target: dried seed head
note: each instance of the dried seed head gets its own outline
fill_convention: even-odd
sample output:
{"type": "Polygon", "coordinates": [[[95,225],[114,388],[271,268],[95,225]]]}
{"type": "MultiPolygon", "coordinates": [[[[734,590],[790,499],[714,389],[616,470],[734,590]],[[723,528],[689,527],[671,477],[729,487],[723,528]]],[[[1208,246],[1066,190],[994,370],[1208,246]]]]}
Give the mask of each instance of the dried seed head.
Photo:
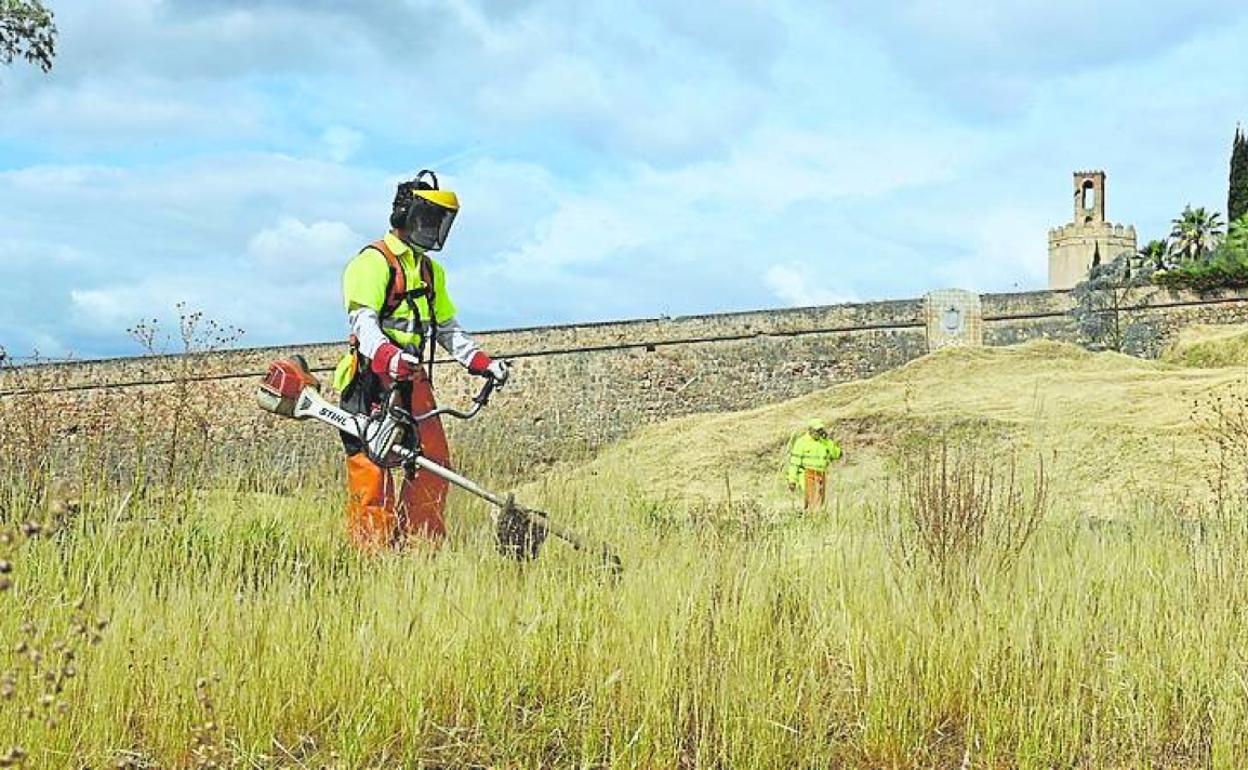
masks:
{"type": "Polygon", "coordinates": [[[5,592],[11,589],[12,585],[11,580],[7,577],[0,577],[0,592],[5,592]]]}
{"type": "Polygon", "coordinates": [[[10,561],[4,560],[0,560],[0,574],[9,574],[12,570],[12,565],[10,561]]]}

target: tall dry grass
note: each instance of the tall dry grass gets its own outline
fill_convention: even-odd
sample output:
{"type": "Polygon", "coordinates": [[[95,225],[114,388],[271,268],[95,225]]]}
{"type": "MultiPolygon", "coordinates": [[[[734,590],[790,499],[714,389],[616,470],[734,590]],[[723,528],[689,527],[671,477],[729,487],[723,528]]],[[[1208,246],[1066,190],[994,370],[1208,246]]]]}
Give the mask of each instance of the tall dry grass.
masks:
{"type": "MultiPolygon", "coordinates": [[[[342,538],[340,463],[333,435],[306,425],[307,443],[217,447],[193,457],[208,442],[178,441],[153,428],[140,466],[111,428],[81,428],[71,447],[38,399],[0,401],[0,425],[28,427],[0,432],[0,489],[0,766],[318,768],[460,767],[1233,768],[1248,765],[1248,678],[1244,528],[1176,528],[1163,512],[1133,511],[1119,525],[1091,527],[1066,514],[1041,525],[1034,506],[1044,490],[1031,476],[1010,476],[1001,461],[957,445],[898,467],[884,499],[847,502],[820,518],[757,509],[744,489],[720,507],[653,498],[607,475],[582,488],[549,477],[531,502],[616,544],[627,566],[618,582],[555,542],[537,563],[520,566],[496,556],[484,506],[461,496],[453,498],[451,540],[442,552],[360,557],[342,538]],[[974,591],[948,591],[947,580],[898,555],[881,517],[910,530],[912,548],[943,558],[974,591]],[[978,569],[1004,547],[1009,568],[978,569]],[[200,463],[192,476],[167,473],[185,460],[200,463]],[[46,416],[22,424],[22,409],[46,416]]],[[[464,470],[499,484],[525,475],[507,459],[507,436],[483,434],[476,446],[459,446],[464,470]]],[[[168,424],[151,397],[141,406],[118,402],[118,412],[146,409],[152,426],[168,424]]]]}
{"type": "Polygon", "coordinates": [[[870,505],[870,517],[897,562],[906,569],[922,571],[947,588],[964,586],[968,577],[978,580],[1011,571],[1045,519],[1050,502],[1049,473],[1043,456],[1024,467],[1019,462],[1020,449],[961,430],[903,438],[891,453],[895,494],[884,494],[870,505]]]}

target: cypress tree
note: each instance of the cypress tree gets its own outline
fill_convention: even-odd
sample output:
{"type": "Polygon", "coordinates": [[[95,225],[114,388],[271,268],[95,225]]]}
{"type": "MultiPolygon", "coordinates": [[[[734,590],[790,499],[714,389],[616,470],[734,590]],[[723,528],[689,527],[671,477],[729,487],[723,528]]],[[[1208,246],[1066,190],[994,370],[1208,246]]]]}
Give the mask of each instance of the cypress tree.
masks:
{"type": "Polygon", "coordinates": [[[1248,214],[1248,137],[1241,128],[1237,126],[1230,166],[1229,190],[1228,199],[1228,224],[1234,222],[1248,214]]]}

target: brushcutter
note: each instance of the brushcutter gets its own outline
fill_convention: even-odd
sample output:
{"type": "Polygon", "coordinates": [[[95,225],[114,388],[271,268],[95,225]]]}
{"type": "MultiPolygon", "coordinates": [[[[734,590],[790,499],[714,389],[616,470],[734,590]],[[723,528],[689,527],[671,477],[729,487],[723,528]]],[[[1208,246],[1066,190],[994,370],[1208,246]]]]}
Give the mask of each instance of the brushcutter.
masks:
{"type": "Polygon", "coordinates": [[[491,516],[496,526],[500,551],[519,560],[534,560],[548,535],[553,535],[579,551],[598,555],[613,574],[620,574],[623,564],[608,544],[594,542],[552,521],[548,513],[518,505],[511,496],[495,493],[422,455],[418,443],[413,447],[405,440],[418,435],[417,428],[421,422],[443,416],[464,420],[473,419],[487,404],[498,383],[489,377],[467,410],[443,406],[415,416],[401,406],[397,389],[392,389],[382,400],[380,408],[371,414],[356,414],[330,404],[320,393],[320,382],[310,371],[303,357],[296,355],[290,359],[273,362],[256,392],[259,407],[276,415],[299,420],[315,420],[347,433],[361,441],[370,460],[384,469],[401,467],[408,471],[430,473],[492,504],[491,516]]]}

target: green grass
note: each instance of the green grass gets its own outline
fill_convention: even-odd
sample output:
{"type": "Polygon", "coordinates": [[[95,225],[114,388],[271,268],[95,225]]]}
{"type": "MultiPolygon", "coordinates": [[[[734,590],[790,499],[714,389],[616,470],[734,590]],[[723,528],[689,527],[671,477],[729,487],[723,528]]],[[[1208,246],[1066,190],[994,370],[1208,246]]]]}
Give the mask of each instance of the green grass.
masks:
{"type": "Polygon", "coordinates": [[[545,500],[565,518],[614,540],[628,568],[617,582],[554,542],[541,561],[522,569],[494,555],[483,509],[457,499],[452,540],[443,553],[360,558],[341,542],[341,496],[327,489],[289,497],[222,491],[199,495],[179,522],[142,502],[121,510],[116,499],[94,499],[59,531],[12,548],[14,588],[0,596],[0,670],[16,671],[16,695],[0,704],[0,736],[27,749],[29,767],[191,766],[288,767],[1021,767],[1242,767],[1248,758],[1241,738],[1248,723],[1247,584],[1242,578],[1248,535],[1221,527],[1201,540],[1168,518],[1137,514],[1103,529],[1057,520],[1043,528],[1015,571],[938,588],[927,571],[901,565],[868,512],[851,504],[836,515],[813,517],[778,511],[750,529],[664,517],[660,506],[627,496],[579,500],[552,488],[545,500]],[[51,662],[58,638],[76,650],[76,674],[47,708],[37,702],[45,685],[30,680],[32,649],[51,662]],[[88,623],[85,639],[68,630],[77,617],[88,623]],[[66,710],[55,725],[45,719],[62,699],[66,710]],[[110,621],[91,645],[97,616],[110,621]]]}

